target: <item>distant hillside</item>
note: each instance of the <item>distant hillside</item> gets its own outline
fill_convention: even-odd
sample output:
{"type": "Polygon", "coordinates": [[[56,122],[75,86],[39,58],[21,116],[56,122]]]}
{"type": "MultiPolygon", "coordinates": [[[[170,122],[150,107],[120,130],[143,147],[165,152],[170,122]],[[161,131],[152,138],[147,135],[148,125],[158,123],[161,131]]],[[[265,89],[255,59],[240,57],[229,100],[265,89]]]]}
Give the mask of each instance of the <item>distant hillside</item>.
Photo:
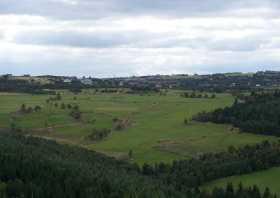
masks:
{"type": "Polygon", "coordinates": [[[44,76],[34,76],[34,77],[27,75],[21,76],[3,75],[0,79],[0,91],[5,91],[1,88],[1,84],[7,83],[11,84],[15,81],[26,85],[27,82],[31,86],[37,85],[42,89],[73,89],[96,88],[127,88],[145,90],[145,89],[150,90],[163,89],[188,89],[204,91],[222,92],[227,91],[241,91],[271,89],[280,89],[280,72],[276,71],[269,71],[261,72],[263,71],[255,73],[224,73],[201,75],[186,75],[182,74],[178,75],[161,75],[132,77],[114,78],[99,78],[84,77],[82,78],[62,76],[52,76],[48,75],[44,76]]]}

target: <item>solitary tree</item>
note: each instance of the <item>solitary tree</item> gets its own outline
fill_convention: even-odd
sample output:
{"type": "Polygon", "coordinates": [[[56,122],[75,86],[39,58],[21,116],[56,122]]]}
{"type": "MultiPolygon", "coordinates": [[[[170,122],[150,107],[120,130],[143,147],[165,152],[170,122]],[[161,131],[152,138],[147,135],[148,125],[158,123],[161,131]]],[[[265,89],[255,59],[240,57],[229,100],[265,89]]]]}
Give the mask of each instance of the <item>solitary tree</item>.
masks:
{"type": "Polygon", "coordinates": [[[56,96],[56,100],[61,100],[61,98],[62,98],[60,93],[57,93],[56,96]]]}
{"type": "Polygon", "coordinates": [[[33,112],[33,108],[32,107],[28,107],[26,111],[26,113],[32,113],[33,112]]]}
{"type": "Polygon", "coordinates": [[[185,98],[189,98],[189,94],[190,93],[186,92],[183,94],[185,98]]]}
{"type": "Polygon", "coordinates": [[[195,98],[196,97],[196,93],[195,92],[191,92],[193,93],[190,95],[191,98],[195,98]]]}
{"type": "Polygon", "coordinates": [[[63,102],[61,105],[61,109],[65,109],[66,107],[66,106],[63,102]]]}
{"type": "Polygon", "coordinates": [[[189,121],[186,117],[184,120],[184,124],[187,125],[189,124],[189,121]]]}
{"type": "Polygon", "coordinates": [[[36,112],[42,111],[41,110],[42,108],[38,105],[37,106],[36,105],[34,109],[35,111],[36,112]]]}
{"type": "Polygon", "coordinates": [[[16,123],[15,122],[11,122],[10,124],[10,128],[11,132],[15,132],[16,130],[16,123]]]}
{"type": "Polygon", "coordinates": [[[128,155],[129,159],[132,159],[133,157],[133,151],[131,150],[130,149],[128,155]]]}
{"type": "Polygon", "coordinates": [[[27,109],[26,110],[26,105],[24,104],[22,104],[20,110],[21,112],[25,113],[27,109]]]}

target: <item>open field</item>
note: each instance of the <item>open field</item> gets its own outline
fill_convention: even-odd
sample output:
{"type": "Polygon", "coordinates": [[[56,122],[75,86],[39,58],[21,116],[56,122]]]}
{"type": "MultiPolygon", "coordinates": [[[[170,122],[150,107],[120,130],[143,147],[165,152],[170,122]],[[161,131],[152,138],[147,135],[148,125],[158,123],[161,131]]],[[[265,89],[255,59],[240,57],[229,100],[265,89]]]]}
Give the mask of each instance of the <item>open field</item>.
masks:
{"type": "Polygon", "coordinates": [[[279,181],[280,173],[280,167],[276,167],[268,170],[256,172],[256,173],[242,175],[240,176],[236,176],[220,179],[207,184],[202,188],[208,190],[214,188],[215,186],[219,187],[223,187],[227,185],[226,184],[230,182],[234,184],[236,188],[241,181],[244,186],[250,186],[257,185],[262,190],[263,190],[267,187],[269,187],[271,191],[271,192],[276,193],[279,197],[280,195],[280,185],[279,181]]]}
{"type": "Polygon", "coordinates": [[[233,100],[232,96],[227,94],[218,94],[215,99],[193,99],[180,97],[180,91],[170,91],[165,95],[154,94],[146,95],[138,95],[119,93],[96,93],[92,90],[77,95],[67,92],[61,92],[62,99],[53,103],[57,103],[57,107],[45,101],[50,97],[46,95],[18,95],[2,94],[0,97],[1,106],[0,107],[0,128],[5,129],[9,129],[12,121],[18,126],[32,134],[55,139],[61,141],[81,145],[118,158],[127,159],[129,151],[132,151],[132,161],[142,164],[146,162],[153,163],[162,161],[169,162],[175,159],[182,159],[197,155],[204,152],[216,152],[226,149],[229,145],[239,146],[247,144],[253,144],[266,139],[273,139],[272,137],[260,136],[251,134],[241,133],[236,129],[232,130],[231,126],[225,125],[220,125],[209,123],[201,123],[191,122],[187,125],[184,124],[184,118],[189,119],[198,112],[211,110],[233,104],[233,100]],[[103,128],[111,129],[112,133],[107,137],[100,141],[92,141],[88,139],[88,136],[93,133],[93,129],[105,129],[103,128]],[[82,116],[80,120],[76,120],[69,115],[69,109],[60,109],[61,103],[74,105],[77,104],[82,112],[82,116]],[[39,112],[33,112],[29,114],[22,114],[18,112],[22,103],[28,107],[31,106],[40,105],[43,109],[39,112]],[[113,120],[117,118],[125,123],[125,127],[120,130],[116,130],[116,124],[113,120]]]}

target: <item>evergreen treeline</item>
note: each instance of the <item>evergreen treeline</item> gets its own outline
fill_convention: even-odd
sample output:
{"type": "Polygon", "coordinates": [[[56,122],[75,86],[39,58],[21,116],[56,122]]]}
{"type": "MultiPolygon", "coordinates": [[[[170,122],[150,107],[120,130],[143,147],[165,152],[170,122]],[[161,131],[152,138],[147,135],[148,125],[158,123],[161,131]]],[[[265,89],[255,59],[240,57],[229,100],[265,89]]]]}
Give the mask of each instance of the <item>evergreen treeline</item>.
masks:
{"type": "Polygon", "coordinates": [[[0,78],[0,92],[17,92],[21,93],[40,94],[53,94],[56,92],[52,91],[48,91],[43,89],[41,85],[33,83],[29,83],[28,81],[22,80],[9,80],[5,78],[0,78]]]}
{"type": "Polygon", "coordinates": [[[271,194],[270,190],[267,187],[263,193],[262,193],[256,185],[252,186],[254,187],[244,188],[241,182],[236,190],[230,182],[226,187],[225,189],[221,188],[214,188],[214,189],[210,195],[207,193],[203,193],[203,191],[200,195],[200,197],[207,198],[246,198],[250,197],[259,198],[276,198],[276,195],[271,194]]]}
{"type": "Polygon", "coordinates": [[[210,121],[216,123],[227,123],[231,124],[235,127],[239,128],[243,131],[258,134],[272,135],[276,136],[280,136],[280,91],[276,91],[265,93],[266,92],[258,93],[252,92],[250,96],[245,96],[237,98],[235,102],[232,107],[220,108],[214,111],[209,113],[203,112],[194,117],[194,120],[205,122],[210,121]]]}
{"type": "Polygon", "coordinates": [[[207,182],[217,179],[235,175],[244,174],[266,169],[280,165],[280,142],[275,142],[271,143],[266,141],[260,144],[252,145],[247,145],[241,148],[229,147],[228,151],[217,153],[204,154],[196,158],[189,160],[185,160],[175,161],[171,164],[166,164],[162,163],[152,166],[145,164],[144,163],[142,171],[144,175],[148,175],[159,178],[167,184],[171,185],[172,184],[176,189],[181,190],[187,187],[191,188],[195,188],[207,182]]]}
{"type": "Polygon", "coordinates": [[[55,198],[59,197],[76,198],[99,197],[97,198],[107,197],[181,197],[182,193],[178,192],[166,185],[163,187],[158,181],[141,175],[138,167],[125,162],[120,161],[110,158],[89,150],[77,147],[65,145],[61,145],[49,140],[29,137],[5,135],[0,135],[0,182],[0,193],[7,195],[7,197],[24,197],[55,198]]]}
{"type": "Polygon", "coordinates": [[[54,95],[56,93],[55,90],[60,89],[67,89],[71,91],[72,92],[77,93],[81,92],[82,89],[92,87],[83,84],[79,81],[78,80],[74,81],[71,83],[65,83],[62,81],[56,81],[52,83],[47,84],[43,84],[37,83],[32,81],[30,82],[26,80],[15,79],[11,80],[6,77],[0,77],[0,92],[16,92],[20,93],[39,94],[52,94],[54,95]]]}
{"type": "MultiPolygon", "coordinates": [[[[186,177],[180,177],[179,174],[187,175],[192,171],[193,180],[196,185],[195,179],[198,169],[181,166],[177,163],[173,164],[168,171],[163,171],[160,173],[161,177],[156,177],[156,175],[143,176],[138,166],[123,162],[86,149],[67,145],[61,145],[49,140],[44,139],[20,136],[6,135],[0,134],[0,197],[12,198],[17,197],[51,198],[64,197],[71,198],[104,197],[108,198],[112,197],[116,198],[145,197],[143,198],[158,197],[162,198],[166,197],[185,198],[185,197],[196,198],[236,197],[256,198],[256,192],[258,192],[260,198],[274,198],[268,189],[262,194],[257,187],[249,188],[235,189],[230,185],[224,189],[215,189],[211,193],[200,192],[198,188],[189,188],[184,183],[186,177]],[[176,179],[176,183],[169,179],[176,179]],[[169,178],[168,175],[174,175],[169,178]],[[178,186],[180,181],[183,182],[178,186]]],[[[209,164],[204,163],[199,167],[206,172],[207,166],[217,166],[218,160],[209,155],[204,157],[209,164]]],[[[260,146],[259,153],[262,148],[266,151],[277,146],[265,143],[260,146]]],[[[273,162],[260,160],[260,164],[267,162],[267,168],[273,162]]],[[[212,171],[216,174],[215,169],[207,170],[212,171]]],[[[190,163],[190,166],[194,163],[193,159],[190,163]]],[[[188,161],[185,161],[180,164],[182,165],[188,161]]],[[[155,168],[154,173],[159,170],[155,168]]],[[[237,167],[231,166],[231,168],[239,168],[237,167]]],[[[260,157],[256,154],[255,157],[260,157]]],[[[206,173],[211,174],[211,172],[206,173]]]]}

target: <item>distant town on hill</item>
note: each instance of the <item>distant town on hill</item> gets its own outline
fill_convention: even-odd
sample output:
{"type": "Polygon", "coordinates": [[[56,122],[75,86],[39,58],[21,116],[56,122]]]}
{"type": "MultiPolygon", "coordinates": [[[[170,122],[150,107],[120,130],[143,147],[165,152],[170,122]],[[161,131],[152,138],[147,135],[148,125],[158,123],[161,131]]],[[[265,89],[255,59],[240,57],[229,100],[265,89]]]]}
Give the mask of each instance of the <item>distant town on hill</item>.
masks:
{"type": "Polygon", "coordinates": [[[192,75],[185,74],[171,75],[132,76],[130,77],[104,78],[84,77],[80,78],[75,76],[55,76],[51,75],[33,76],[28,74],[20,76],[15,76],[11,74],[5,74],[0,76],[0,91],[15,91],[41,93],[47,90],[58,89],[67,89],[76,90],[88,88],[129,88],[138,91],[157,91],[161,89],[188,89],[202,91],[211,91],[215,92],[253,90],[272,89],[276,89],[280,87],[280,71],[260,71],[255,73],[242,73],[238,72],[232,73],[223,73],[200,75],[196,74],[192,75]]]}

